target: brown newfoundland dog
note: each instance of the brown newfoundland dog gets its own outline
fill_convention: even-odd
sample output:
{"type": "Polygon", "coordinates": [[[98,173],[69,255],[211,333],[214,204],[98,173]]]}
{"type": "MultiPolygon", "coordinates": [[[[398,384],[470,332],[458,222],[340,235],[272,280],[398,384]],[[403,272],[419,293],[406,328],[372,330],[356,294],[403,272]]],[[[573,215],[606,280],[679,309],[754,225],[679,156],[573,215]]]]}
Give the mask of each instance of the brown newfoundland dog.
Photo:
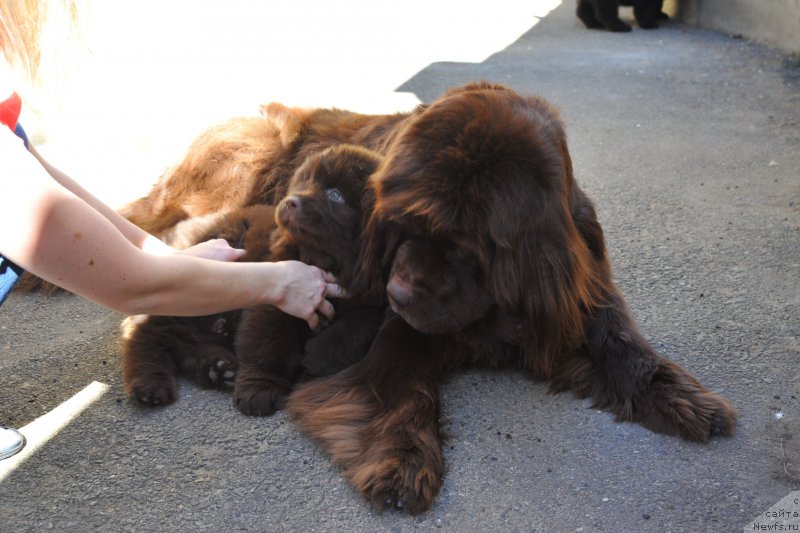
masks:
{"type": "Polygon", "coordinates": [[[637,422],[653,430],[705,442],[714,434],[732,435],[737,415],[727,400],[703,387],[687,370],[657,354],[640,334],[613,279],[603,237],[592,203],[575,182],[563,126],[555,110],[539,97],[523,96],[499,85],[475,84],[452,91],[408,119],[389,148],[383,163],[371,179],[377,198],[368,229],[369,243],[362,258],[359,283],[388,297],[394,314],[384,322],[366,358],[340,373],[303,385],[291,394],[286,408],[298,427],[321,444],[357,490],[378,507],[398,507],[415,514],[429,508],[443,481],[440,385],[444,371],[467,365],[520,368],[540,379],[551,380],[554,392],[570,389],[593,400],[595,406],[613,412],[619,420],[637,422]]]}
{"type": "Polygon", "coordinates": [[[298,110],[275,104],[265,107],[266,118],[239,119],[209,132],[192,147],[189,155],[146,196],[125,210],[131,219],[152,232],[161,233],[184,218],[244,205],[277,202],[285,193],[291,175],[309,155],[334,144],[351,143],[375,150],[386,157],[369,180],[376,197],[352,290],[377,301],[388,299],[392,309],[365,358],[336,374],[303,385],[289,396],[287,410],[300,429],[317,440],[341,467],[353,486],[378,507],[401,507],[414,514],[428,508],[441,487],[443,472],[439,385],[446,370],[470,365],[521,369],[540,379],[550,380],[554,391],[572,390],[625,421],[637,422],[653,430],[703,442],[715,434],[732,435],[737,415],[727,400],[705,388],[685,369],[657,354],[640,334],[613,279],[602,232],[591,201],[576,185],[562,123],[554,109],[538,97],[520,95],[502,86],[480,83],[452,90],[437,101],[407,114],[372,116],[327,109],[298,110]]]}
{"type": "MultiPolygon", "coordinates": [[[[337,315],[325,328],[312,333],[304,321],[285,314],[270,306],[199,317],[142,316],[128,317],[123,326],[123,377],[129,395],[146,406],[171,404],[177,397],[176,374],[183,373],[202,388],[234,388],[236,406],[246,414],[270,415],[281,403],[294,382],[304,377],[328,375],[348,366],[365,355],[382,321],[385,308],[384,300],[375,305],[366,302],[355,293],[347,300],[333,300],[337,315]]],[[[300,260],[334,273],[345,287],[349,285],[355,273],[363,230],[371,212],[374,199],[365,181],[376,169],[381,159],[379,155],[361,147],[338,145],[308,157],[290,179],[287,195],[277,206],[256,205],[182,221],[165,233],[164,239],[177,248],[182,248],[213,238],[222,238],[248,251],[241,261],[300,260]]]]}

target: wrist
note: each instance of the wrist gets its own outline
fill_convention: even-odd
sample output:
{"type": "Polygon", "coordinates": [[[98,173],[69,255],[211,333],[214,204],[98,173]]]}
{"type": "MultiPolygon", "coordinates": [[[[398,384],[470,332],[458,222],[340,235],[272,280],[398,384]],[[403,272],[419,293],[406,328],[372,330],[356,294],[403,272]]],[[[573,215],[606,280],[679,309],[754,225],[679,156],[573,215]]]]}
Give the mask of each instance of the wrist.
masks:
{"type": "Polygon", "coordinates": [[[261,263],[258,265],[266,268],[261,271],[265,273],[263,286],[265,299],[270,305],[279,306],[286,301],[288,292],[287,284],[285,280],[286,276],[285,264],[281,262],[272,262],[268,263],[261,263]]]}

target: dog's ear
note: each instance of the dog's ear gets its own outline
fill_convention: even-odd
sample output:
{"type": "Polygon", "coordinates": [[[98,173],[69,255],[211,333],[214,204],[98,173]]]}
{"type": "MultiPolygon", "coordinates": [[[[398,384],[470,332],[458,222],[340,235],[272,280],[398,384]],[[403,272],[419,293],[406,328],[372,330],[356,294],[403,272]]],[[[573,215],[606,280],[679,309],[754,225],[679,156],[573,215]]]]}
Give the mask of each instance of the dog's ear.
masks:
{"type": "Polygon", "coordinates": [[[272,103],[261,105],[259,108],[261,116],[279,130],[281,142],[284,147],[290,146],[300,133],[302,129],[303,123],[306,113],[301,109],[288,107],[280,103],[272,102],[272,103]]]}
{"type": "Polygon", "coordinates": [[[352,294],[370,301],[383,302],[385,298],[385,287],[394,257],[395,252],[401,243],[402,239],[402,232],[396,224],[384,220],[373,213],[366,224],[366,228],[361,237],[357,271],[352,286],[348,288],[352,294]]]}
{"type": "MultiPolygon", "coordinates": [[[[551,375],[563,349],[575,349],[581,340],[583,313],[594,305],[596,290],[596,281],[589,249],[576,228],[565,197],[569,193],[559,186],[549,190],[541,189],[531,191],[529,198],[517,198],[503,209],[494,209],[489,221],[489,231],[494,247],[494,255],[489,276],[489,287],[499,307],[512,316],[519,317],[523,326],[523,350],[528,368],[538,376],[545,378],[551,375]]],[[[569,189],[570,183],[568,178],[563,184],[569,189]]]]}
{"type": "Polygon", "coordinates": [[[528,227],[521,232],[517,248],[502,248],[496,252],[490,281],[494,297],[501,308],[510,314],[521,318],[524,332],[523,349],[528,367],[538,376],[545,378],[551,376],[556,361],[564,355],[562,351],[576,348],[582,337],[583,311],[592,307],[594,299],[593,280],[588,250],[573,227],[544,236],[540,228],[528,227]]]}

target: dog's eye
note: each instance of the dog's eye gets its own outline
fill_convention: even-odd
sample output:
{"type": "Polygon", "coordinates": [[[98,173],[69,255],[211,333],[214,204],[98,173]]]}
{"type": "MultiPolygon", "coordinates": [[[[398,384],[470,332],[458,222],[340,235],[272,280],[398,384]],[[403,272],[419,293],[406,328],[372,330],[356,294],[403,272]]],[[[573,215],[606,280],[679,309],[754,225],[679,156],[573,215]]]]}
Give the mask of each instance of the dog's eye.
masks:
{"type": "Polygon", "coordinates": [[[345,199],[340,190],[336,188],[330,188],[326,190],[328,199],[333,202],[338,203],[344,203],[345,199]]]}

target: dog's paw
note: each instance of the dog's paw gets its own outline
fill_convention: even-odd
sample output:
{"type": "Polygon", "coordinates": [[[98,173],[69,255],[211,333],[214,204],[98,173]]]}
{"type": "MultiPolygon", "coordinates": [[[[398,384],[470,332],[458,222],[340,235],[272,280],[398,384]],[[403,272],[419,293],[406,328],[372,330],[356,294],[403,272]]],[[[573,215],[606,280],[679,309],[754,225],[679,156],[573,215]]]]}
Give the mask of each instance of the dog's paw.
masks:
{"type": "Polygon", "coordinates": [[[621,20],[616,20],[607,23],[607,29],[612,32],[628,32],[632,31],[632,27],[621,20]]]}
{"type": "Polygon", "coordinates": [[[373,506],[380,510],[391,509],[403,510],[414,515],[429,509],[442,484],[442,465],[431,461],[431,455],[417,449],[395,451],[395,454],[365,462],[355,472],[352,478],[352,483],[373,506]]]}
{"type": "Polygon", "coordinates": [[[237,380],[234,387],[234,403],[237,409],[244,414],[251,416],[269,416],[282,409],[286,401],[286,397],[289,392],[289,387],[268,379],[248,380],[244,382],[237,380]]]}
{"type": "Polygon", "coordinates": [[[234,387],[237,368],[237,364],[234,358],[221,355],[216,357],[205,359],[198,369],[198,382],[205,388],[229,389],[234,387]]]}
{"type": "Polygon", "coordinates": [[[130,396],[140,403],[149,406],[162,406],[170,404],[176,401],[177,397],[177,385],[173,376],[164,374],[146,376],[138,377],[130,383],[128,387],[130,396]]]}
{"type": "Polygon", "coordinates": [[[210,382],[218,388],[233,388],[236,374],[236,365],[235,361],[224,359],[220,359],[207,367],[207,374],[210,382]]]}
{"type": "Polygon", "coordinates": [[[642,29],[658,29],[659,25],[657,21],[655,20],[646,20],[648,21],[643,21],[639,22],[639,27],[642,29]]]}
{"type": "Polygon", "coordinates": [[[654,429],[667,433],[676,434],[688,440],[706,442],[714,435],[731,436],[735,431],[737,414],[731,403],[718,394],[708,390],[683,368],[665,358],[660,363],[650,383],[649,392],[650,415],[642,422],[654,429]]]}

